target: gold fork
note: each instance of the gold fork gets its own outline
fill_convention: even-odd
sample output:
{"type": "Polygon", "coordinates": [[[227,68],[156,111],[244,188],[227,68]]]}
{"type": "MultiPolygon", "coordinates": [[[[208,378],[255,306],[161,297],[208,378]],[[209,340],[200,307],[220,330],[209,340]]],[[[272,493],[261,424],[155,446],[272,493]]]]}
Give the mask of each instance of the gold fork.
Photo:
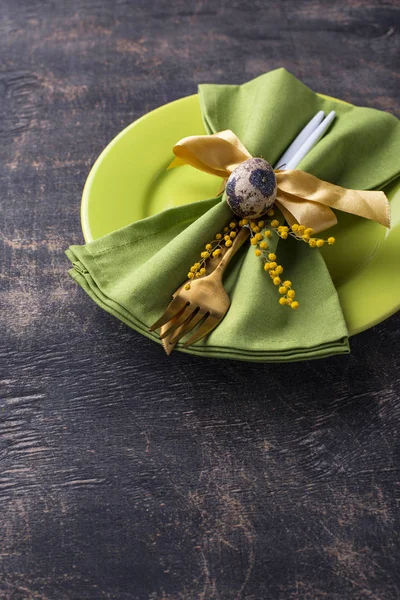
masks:
{"type": "MultiPolygon", "coordinates": [[[[181,334],[186,328],[186,324],[178,325],[176,329],[170,328],[176,321],[178,317],[174,317],[160,328],[160,338],[164,349],[168,355],[170,354],[180,340],[181,334]]],[[[222,246],[221,248],[221,254],[217,257],[211,257],[207,269],[208,275],[212,273],[218,265],[227,251],[228,251],[228,247],[222,246]]],[[[173,298],[179,292],[181,288],[177,288],[179,289],[174,293],[173,298]]],[[[185,282],[181,287],[183,287],[189,282],[185,282]]]]}
{"type": "Polygon", "coordinates": [[[198,329],[194,333],[185,343],[184,347],[189,346],[207,335],[219,324],[226,314],[230,305],[230,300],[222,281],[223,274],[230,261],[250,235],[249,227],[243,227],[234,240],[231,247],[227,249],[215,269],[207,276],[190,281],[190,289],[185,289],[185,284],[174,293],[173,299],[162,316],[151,326],[150,331],[162,328],[160,337],[168,355],[178,342],[198,325],[198,329]]]}

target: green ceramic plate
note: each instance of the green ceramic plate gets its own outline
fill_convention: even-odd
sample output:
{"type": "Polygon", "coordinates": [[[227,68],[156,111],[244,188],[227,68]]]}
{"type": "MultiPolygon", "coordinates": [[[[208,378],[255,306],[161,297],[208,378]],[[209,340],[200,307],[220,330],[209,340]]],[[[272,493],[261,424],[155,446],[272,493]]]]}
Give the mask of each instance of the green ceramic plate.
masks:
{"type": "MultiPolygon", "coordinates": [[[[86,243],[135,221],[172,207],[216,196],[220,186],[220,179],[186,166],[169,171],[165,170],[173,157],[171,150],[177,140],[187,136],[205,133],[197,94],[163,106],[147,114],[123,130],[105,149],[95,163],[88,177],[83,193],[81,209],[82,228],[86,243]]],[[[350,335],[354,335],[380,322],[395,313],[400,307],[400,178],[385,190],[391,202],[392,214],[392,227],[390,231],[371,221],[341,213],[339,224],[330,230],[337,240],[335,246],[322,250],[340,299],[350,335]]]]}

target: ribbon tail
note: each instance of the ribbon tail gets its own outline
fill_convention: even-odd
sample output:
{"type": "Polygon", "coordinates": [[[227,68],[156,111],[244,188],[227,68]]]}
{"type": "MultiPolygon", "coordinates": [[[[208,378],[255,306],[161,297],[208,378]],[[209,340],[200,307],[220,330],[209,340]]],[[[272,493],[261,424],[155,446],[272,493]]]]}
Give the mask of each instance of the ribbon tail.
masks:
{"type": "Polygon", "coordinates": [[[278,194],[292,197],[299,201],[307,201],[360,216],[378,222],[386,227],[390,227],[390,206],[387,198],[382,191],[375,191],[353,190],[344,188],[319,179],[308,173],[298,170],[276,172],[278,190],[278,194]]]}
{"type": "Polygon", "coordinates": [[[315,202],[297,198],[285,193],[278,189],[278,192],[276,204],[283,214],[290,227],[295,223],[301,224],[312,228],[316,234],[337,224],[337,219],[330,207],[315,202]]]}
{"type": "Polygon", "coordinates": [[[348,211],[344,206],[338,209],[347,212],[352,212],[352,213],[375,221],[390,229],[391,223],[390,206],[389,201],[383,191],[374,191],[354,190],[367,206],[367,211],[365,211],[363,206],[360,202],[361,208],[359,211],[348,211]]]}

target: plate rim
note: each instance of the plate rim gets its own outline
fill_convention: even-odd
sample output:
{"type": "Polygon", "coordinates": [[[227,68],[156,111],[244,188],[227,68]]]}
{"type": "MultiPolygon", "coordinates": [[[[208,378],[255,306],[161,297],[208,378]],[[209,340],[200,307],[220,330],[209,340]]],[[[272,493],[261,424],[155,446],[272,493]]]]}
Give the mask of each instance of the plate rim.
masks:
{"type": "Polygon", "coordinates": [[[192,94],[164,104],[146,113],[122,129],[103,149],[93,164],[86,179],[83,189],[81,199],[80,214],[80,218],[83,236],[86,244],[95,240],[91,234],[89,219],[89,192],[91,184],[102,161],[104,156],[118,143],[119,139],[125,136],[132,128],[136,127],[139,123],[155,113],[160,112],[167,106],[175,105],[194,98],[199,94],[192,94]]]}

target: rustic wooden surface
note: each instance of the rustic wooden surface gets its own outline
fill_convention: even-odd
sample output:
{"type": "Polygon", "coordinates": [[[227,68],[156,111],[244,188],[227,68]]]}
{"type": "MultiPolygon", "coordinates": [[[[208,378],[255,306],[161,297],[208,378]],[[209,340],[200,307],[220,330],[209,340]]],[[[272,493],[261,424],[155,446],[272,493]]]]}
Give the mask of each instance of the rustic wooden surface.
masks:
{"type": "Polygon", "coordinates": [[[399,427],[400,315],[353,339],[351,356],[291,365],[263,365],[202,359],[179,354],[167,359],[158,347],[100,310],[66,275],[68,264],[63,252],[70,243],[82,243],[79,215],[81,190],[92,162],[114,135],[140,115],[164,103],[195,92],[198,82],[241,82],[282,65],[318,91],[399,114],[399,5],[397,1],[241,0],[2,0],[0,18],[1,341],[0,406],[0,600],[295,600],[388,600],[400,598],[398,517],[399,455],[395,437],[399,427]]]}

